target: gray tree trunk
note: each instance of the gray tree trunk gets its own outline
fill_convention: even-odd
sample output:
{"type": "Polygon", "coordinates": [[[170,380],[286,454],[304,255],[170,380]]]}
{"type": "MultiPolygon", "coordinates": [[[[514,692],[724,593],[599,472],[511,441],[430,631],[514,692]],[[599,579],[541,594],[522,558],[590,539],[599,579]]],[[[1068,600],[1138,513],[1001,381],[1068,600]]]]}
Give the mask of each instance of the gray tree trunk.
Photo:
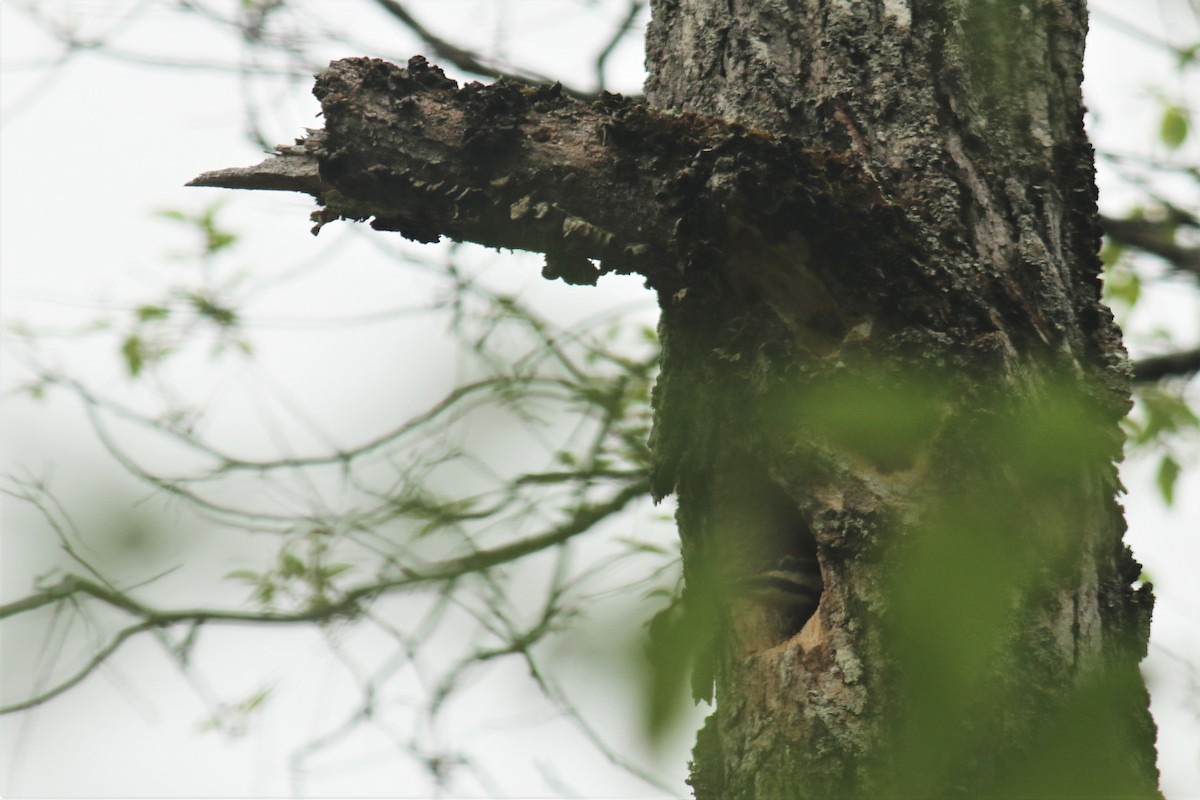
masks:
{"type": "Polygon", "coordinates": [[[753,293],[691,288],[682,302],[663,305],[664,366],[659,391],[656,484],[677,491],[687,574],[693,587],[711,579],[713,563],[750,572],[814,539],[826,587],[817,613],[799,634],[764,611],[721,603],[715,707],[695,749],[693,784],[697,798],[921,796],[1155,796],[1154,732],[1137,666],[1148,639],[1150,593],[1130,587],[1139,570],[1120,540],[1124,529],[1113,460],[1120,457],[1118,422],[1128,402],[1120,334],[1100,301],[1096,191],[1080,93],[1086,14],[1084,1],[883,0],[879,2],[664,0],[656,4],[647,44],[648,99],[655,107],[719,117],[857,157],[905,211],[910,258],[880,243],[896,237],[864,211],[859,226],[796,235],[772,248],[727,249],[728,260],[754,262],[724,271],[770,270],[753,293]]]}
{"type": "Polygon", "coordinates": [[[1080,95],[1086,11],[1082,0],[657,0],[647,42],[649,107],[610,96],[586,105],[551,87],[457,85],[418,57],[404,69],[362,58],[335,62],[316,82],[326,126],[258,167],[208,172],[195,184],[306,191],[318,198],[317,224],[350,217],[422,241],[450,238],[546,252],[548,276],[588,284],[607,271],[639,271],[660,297],[663,364],[655,395],[652,484],[657,496],[676,492],[691,626],[678,626],[667,644],[696,653],[696,695],[717,700],[695,748],[692,782],[697,798],[936,796],[1157,796],[1153,727],[1137,666],[1146,648],[1152,597],[1126,547],[1115,467],[1130,392],[1120,334],[1100,300],[1096,193],[1080,95]],[[824,588],[812,618],[753,602],[738,586],[789,556],[816,559],[824,588]]]}

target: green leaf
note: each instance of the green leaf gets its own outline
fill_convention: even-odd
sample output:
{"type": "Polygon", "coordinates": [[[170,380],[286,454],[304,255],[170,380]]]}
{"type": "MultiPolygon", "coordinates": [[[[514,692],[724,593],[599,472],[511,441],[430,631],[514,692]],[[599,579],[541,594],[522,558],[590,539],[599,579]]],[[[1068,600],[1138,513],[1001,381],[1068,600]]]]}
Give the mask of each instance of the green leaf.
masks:
{"type": "Polygon", "coordinates": [[[1116,265],[1126,250],[1125,246],[1107,237],[1106,236],[1100,255],[1102,263],[1105,268],[1110,268],[1116,265]]]}
{"type": "Polygon", "coordinates": [[[284,552],[281,556],[281,572],[286,577],[293,577],[305,574],[307,570],[306,566],[303,561],[294,555],[284,552]]]}
{"type": "Polygon", "coordinates": [[[167,318],[170,313],[170,309],[164,306],[150,305],[142,305],[137,308],[135,312],[137,319],[141,322],[145,322],[167,318]]]}
{"type": "Polygon", "coordinates": [[[154,213],[161,218],[181,223],[195,228],[204,238],[204,256],[210,256],[236,243],[239,237],[236,233],[222,228],[218,223],[216,217],[222,206],[222,201],[213,204],[197,215],[192,215],[177,209],[161,209],[154,213]]]}
{"type": "Polygon", "coordinates": [[[670,551],[664,547],[650,542],[624,537],[618,537],[617,541],[625,545],[633,551],[651,553],[661,555],[667,555],[670,551]]]}
{"type": "Polygon", "coordinates": [[[222,305],[215,299],[196,292],[189,292],[184,295],[196,312],[201,316],[209,318],[220,327],[233,327],[238,321],[237,312],[222,305]]]}
{"type": "Polygon", "coordinates": [[[1181,471],[1181,465],[1168,453],[1161,460],[1156,476],[1156,483],[1165,503],[1169,506],[1173,505],[1175,487],[1181,471]]]}
{"type": "Polygon", "coordinates": [[[270,581],[263,581],[257,587],[254,596],[262,605],[269,605],[274,598],[276,590],[276,585],[270,581]]]}
{"type": "Polygon", "coordinates": [[[1182,47],[1177,50],[1177,68],[1181,71],[1187,68],[1192,63],[1200,59],[1200,43],[1185,47],[1182,47]]]}
{"type": "Polygon", "coordinates": [[[271,693],[273,687],[267,687],[255,693],[238,703],[237,707],[244,712],[252,711],[264,703],[271,693]]]}
{"type": "Polygon", "coordinates": [[[237,235],[224,231],[214,229],[205,231],[206,237],[206,246],[208,254],[212,254],[227,247],[232,246],[237,240],[237,235]]]}
{"type": "Polygon", "coordinates": [[[246,570],[242,569],[229,572],[224,577],[228,579],[234,579],[241,580],[256,584],[260,581],[260,574],[250,570],[246,570]]]}
{"type": "Polygon", "coordinates": [[[1132,270],[1124,268],[1112,268],[1105,271],[1103,288],[1105,302],[1119,301],[1131,307],[1137,304],[1141,294],[1141,278],[1132,270]]]}
{"type": "Polygon", "coordinates": [[[127,369],[131,377],[137,377],[145,365],[145,357],[144,344],[141,338],[135,334],[130,334],[124,341],[121,347],[121,353],[125,360],[127,369]]]}
{"type": "Polygon", "coordinates": [[[1164,111],[1160,123],[1160,129],[1159,134],[1162,141],[1169,149],[1174,150],[1179,148],[1187,138],[1189,130],[1189,120],[1186,110],[1176,105],[1170,105],[1164,111]]]}
{"type": "Polygon", "coordinates": [[[1133,440],[1135,444],[1145,444],[1163,435],[1183,431],[1200,430],[1200,417],[1192,410],[1184,396],[1177,391],[1159,386],[1151,386],[1137,390],[1136,395],[1139,409],[1144,417],[1144,423],[1134,428],[1137,434],[1133,440]]]}

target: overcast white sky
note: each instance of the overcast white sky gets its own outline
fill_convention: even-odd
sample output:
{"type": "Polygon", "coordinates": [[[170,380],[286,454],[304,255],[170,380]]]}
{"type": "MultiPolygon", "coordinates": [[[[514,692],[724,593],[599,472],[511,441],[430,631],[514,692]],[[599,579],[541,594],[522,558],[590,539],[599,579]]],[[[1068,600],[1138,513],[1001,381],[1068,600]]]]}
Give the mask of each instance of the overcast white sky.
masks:
{"type": "MultiPolygon", "coordinates": [[[[368,237],[331,227],[315,240],[308,233],[308,198],[184,189],[184,181],[206,169],[255,162],[261,155],[243,138],[243,108],[236,74],[161,69],[84,54],[58,69],[40,69],[57,51],[14,2],[0,2],[0,45],[5,69],[0,78],[0,305],[7,320],[61,328],[155,298],[185,266],[163,255],[189,245],[185,232],[152,216],[157,208],[197,209],[226,196],[225,223],[248,234],[237,258],[252,273],[283,274],[313,261],[338,264],[272,290],[248,310],[257,349],[254,365],[206,371],[204,357],[189,362],[198,376],[189,391],[225,407],[227,420],[253,420],[282,403],[269,387],[282,387],[339,442],[367,437],[383,414],[421,408],[444,393],[458,377],[448,344],[422,320],[402,319],[368,330],[290,325],[299,319],[346,319],[408,305],[420,291],[411,273],[390,271],[368,237]]],[[[317,633],[224,630],[204,642],[201,686],[185,680],[152,641],[130,645],[103,673],[31,715],[0,718],[0,792],[7,796],[221,796],[288,794],[295,788],[288,764],[297,747],[327,728],[356,689],[337,677],[317,633]],[[236,698],[265,682],[286,687],[246,736],[235,739],[195,732],[207,697],[236,698]]],[[[1172,510],[1164,510],[1153,488],[1152,464],[1125,465],[1131,544],[1155,581],[1159,599],[1147,672],[1160,725],[1160,764],[1168,797],[1200,797],[1200,688],[1193,684],[1200,659],[1200,474],[1191,470],[1172,510]]],[[[584,87],[589,84],[592,43],[602,40],[616,5],[522,1],[445,0],[412,3],[440,32],[584,87]]],[[[7,398],[0,420],[6,469],[50,478],[76,510],[119,516],[130,501],[144,495],[113,472],[76,405],[57,400],[41,405],[7,398]]],[[[591,751],[570,723],[550,721],[523,730],[483,725],[469,701],[436,736],[471,740],[505,794],[556,794],[546,772],[587,796],[645,796],[653,792],[591,751]]],[[[1100,19],[1093,23],[1087,67],[1091,130],[1101,146],[1125,151],[1143,147],[1157,131],[1156,89],[1197,100],[1196,86],[1181,86],[1162,52],[1100,19]]],[[[155,559],[185,564],[170,590],[191,601],[240,600],[238,587],[212,588],[212,579],[273,548],[273,542],[228,542],[182,519],[178,528],[159,533],[155,559]]],[[[311,794],[394,795],[422,792],[422,773],[402,768],[382,741],[358,736],[323,757],[303,785],[311,794]]],[[[532,258],[488,277],[525,293],[563,322],[632,303],[652,320],[652,300],[635,279],[605,279],[598,291],[546,284],[532,258]]],[[[30,578],[62,560],[32,514],[11,502],[4,508],[0,598],[7,602],[28,592],[30,578]]],[[[127,51],[233,58],[229,43],[212,30],[151,5],[116,41],[127,51]]],[[[611,656],[584,648],[563,670],[589,720],[626,755],[639,758],[630,715],[608,693],[587,691],[597,671],[620,669],[611,656]]],[[[1167,326],[1187,345],[1200,341],[1196,296],[1177,285],[1156,290],[1146,311],[1130,322],[1136,335],[1167,326]]],[[[285,142],[314,120],[317,107],[305,84],[260,91],[263,127],[272,141],[285,142]]],[[[324,1],[311,6],[346,31],[389,43],[374,53],[400,59],[424,49],[377,15],[345,16],[357,3],[324,1]]],[[[1200,41],[1194,18],[1164,16],[1156,3],[1107,0],[1092,5],[1159,37],[1170,30],[1178,43],[1200,41]]],[[[51,350],[65,368],[114,393],[127,383],[111,346],[62,346],[51,350]]],[[[0,631],[5,702],[42,645],[41,629],[15,624],[0,631]]],[[[477,688],[476,702],[505,686],[511,701],[488,718],[500,719],[536,704],[524,676],[500,674],[477,688]]],[[[640,40],[615,55],[610,88],[637,91],[641,80],[640,40]]],[[[683,794],[688,732],[658,761],[640,759],[683,794]]],[[[60,4],[101,27],[140,4],[91,1],[60,4]]],[[[250,447],[274,442],[262,425],[231,425],[219,434],[250,447]]],[[[1102,206],[1117,214],[1129,201],[1108,170],[1101,168],[1102,206]]],[[[22,367],[7,353],[0,364],[7,387],[20,378],[22,367]]],[[[662,524],[645,514],[638,530],[652,536],[662,524]]],[[[363,54],[334,45],[328,57],[363,54]]],[[[462,792],[494,793],[493,786],[469,785],[462,792]]]]}

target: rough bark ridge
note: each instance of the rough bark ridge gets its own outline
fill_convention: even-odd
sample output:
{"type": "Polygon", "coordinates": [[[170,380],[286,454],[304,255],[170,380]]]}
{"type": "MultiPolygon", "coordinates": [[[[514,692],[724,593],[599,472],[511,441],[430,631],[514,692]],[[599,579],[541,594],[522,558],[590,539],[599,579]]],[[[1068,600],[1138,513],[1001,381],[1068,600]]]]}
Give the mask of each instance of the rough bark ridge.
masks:
{"type": "Polygon", "coordinates": [[[658,0],[647,40],[650,107],[611,96],[587,105],[551,87],[458,85],[417,56],[404,69],[368,58],[336,61],[316,81],[326,125],[257,167],[209,172],[193,184],[304,191],[318,198],[317,227],[337,218],[359,219],[421,241],[451,238],[547,253],[546,275],[586,285],[610,270],[643,273],[662,305],[663,368],[655,397],[652,485],[657,496],[676,491],[689,602],[715,616],[719,646],[711,671],[699,671],[698,695],[709,696],[715,677],[717,708],[698,738],[692,782],[698,798],[885,796],[1154,795],[1153,728],[1137,669],[1148,636],[1149,588],[1132,589],[1139,569],[1122,545],[1115,470],[1129,386],[1118,332],[1099,299],[1095,189],[1079,91],[1085,24],[1084,0],[658,0]],[[779,616],[714,589],[793,554],[818,556],[825,586],[818,611],[799,632],[779,616]],[[1052,769],[1080,758],[1087,771],[1052,769]]]}

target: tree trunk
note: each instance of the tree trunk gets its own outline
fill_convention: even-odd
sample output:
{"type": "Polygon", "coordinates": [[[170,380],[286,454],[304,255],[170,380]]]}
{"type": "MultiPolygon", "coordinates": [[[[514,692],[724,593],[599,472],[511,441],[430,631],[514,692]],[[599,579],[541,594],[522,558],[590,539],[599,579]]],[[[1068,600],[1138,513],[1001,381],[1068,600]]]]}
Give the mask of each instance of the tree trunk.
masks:
{"type": "Polygon", "coordinates": [[[1096,193],[1080,95],[1086,14],[1083,0],[806,0],[658,0],[648,36],[648,107],[608,95],[589,106],[548,87],[457,85],[418,57],[405,69],[363,58],[338,61],[317,79],[326,126],[259,167],[209,172],[195,184],[306,191],[319,198],[318,226],[342,216],[421,240],[451,238],[546,252],[548,276],[589,284],[606,271],[639,271],[660,296],[663,367],[655,395],[652,484],[657,496],[677,492],[689,613],[715,629],[670,640],[697,650],[696,695],[717,701],[696,745],[692,783],[698,798],[923,796],[1155,796],[1154,731],[1138,669],[1148,636],[1151,593],[1125,547],[1115,468],[1130,391],[1119,332],[1100,300],[1096,193]],[[824,588],[813,616],[763,605],[737,587],[781,563],[818,565],[824,588]]]}
{"type": "Polygon", "coordinates": [[[753,297],[727,291],[718,278],[706,294],[694,279],[683,301],[663,303],[655,485],[677,491],[686,572],[695,595],[719,563],[749,573],[814,541],[825,587],[818,611],[799,634],[768,610],[721,603],[716,707],[696,745],[692,782],[697,798],[986,795],[1155,796],[1154,732],[1137,666],[1145,651],[1151,601],[1149,587],[1131,588],[1140,570],[1125,547],[1113,460],[1120,457],[1119,421],[1128,408],[1127,378],[1118,330],[1100,301],[1096,192],[1080,94],[1086,19],[1085,2],[746,2],[742,0],[664,0],[656,4],[648,39],[648,99],[655,107],[719,117],[857,156],[903,207],[916,256],[902,261],[874,243],[896,237],[864,216],[859,228],[791,238],[782,246],[727,251],[728,260],[771,264],[771,274],[804,272],[821,297],[814,316],[811,291],[775,291],[768,280],[753,297]]]}

